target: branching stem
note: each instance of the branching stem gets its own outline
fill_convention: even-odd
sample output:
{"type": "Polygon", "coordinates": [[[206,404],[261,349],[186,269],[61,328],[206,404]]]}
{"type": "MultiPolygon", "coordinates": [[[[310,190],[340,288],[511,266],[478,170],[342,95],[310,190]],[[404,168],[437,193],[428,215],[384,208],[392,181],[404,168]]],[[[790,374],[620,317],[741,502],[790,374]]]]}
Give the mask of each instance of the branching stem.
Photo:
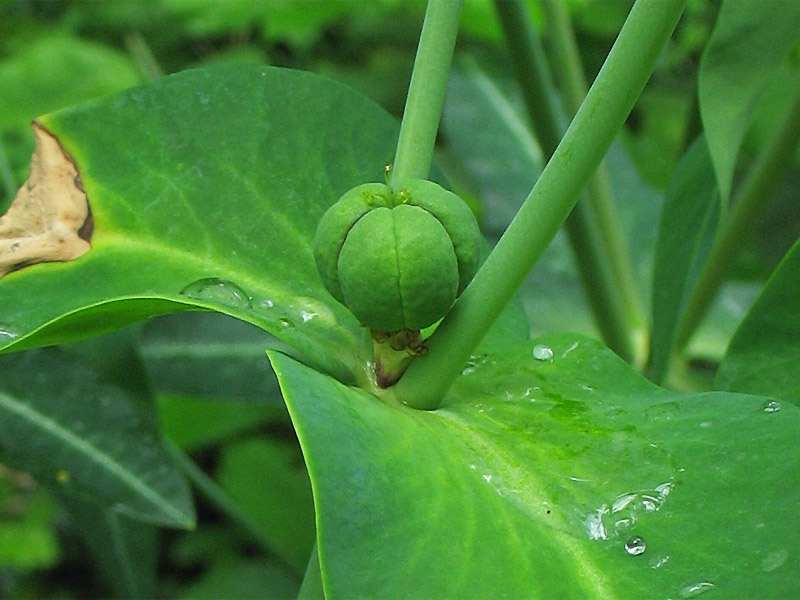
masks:
{"type": "Polygon", "coordinates": [[[413,362],[404,376],[393,388],[392,393],[397,400],[419,409],[435,409],[469,357],[570,213],[586,183],[596,169],[625,120],[649,77],[664,45],[671,34],[683,10],[686,0],[637,0],[605,63],[576,116],[524,204],[473,281],[428,342],[429,350],[424,358],[413,362]]]}
{"type": "MultiPolygon", "coordinates": [[[[594,314],[596,324],[609,347],[627,360],[633,359],[632,333],[633,326],[624,310],[627,304],[620,293],[621,289],[614,276],[610,253],[589,205],[584,200],[575,206],[565,224],[568,237],[574,254],[585,293],[594,314]]],[[[556,92],[540,39],[534,28],[527,5],[521,0],[495,0],[495,4],[522,91],[529,117],[543,152],[548,159],[552,156],[566,128],[566,119],[557,99],[556,92]]]]}

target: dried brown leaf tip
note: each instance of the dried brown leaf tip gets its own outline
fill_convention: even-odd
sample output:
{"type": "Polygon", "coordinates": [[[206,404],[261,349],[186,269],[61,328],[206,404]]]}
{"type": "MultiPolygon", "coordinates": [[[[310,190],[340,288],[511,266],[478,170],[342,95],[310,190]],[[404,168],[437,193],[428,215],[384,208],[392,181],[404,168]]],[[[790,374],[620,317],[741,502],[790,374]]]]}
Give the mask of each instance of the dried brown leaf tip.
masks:
{"type": "Polygon", "coordinates": [[[31,161],[29,178],[19,190],[7,213],[0,218],[0,277],[34,263],[72,260],[86,253],[90,248],[89,239],[91,235],[91,213],[78,171],[72,159],[61,146],[56,138],[40,125],[33,123],[36,145],[31,161]]]}

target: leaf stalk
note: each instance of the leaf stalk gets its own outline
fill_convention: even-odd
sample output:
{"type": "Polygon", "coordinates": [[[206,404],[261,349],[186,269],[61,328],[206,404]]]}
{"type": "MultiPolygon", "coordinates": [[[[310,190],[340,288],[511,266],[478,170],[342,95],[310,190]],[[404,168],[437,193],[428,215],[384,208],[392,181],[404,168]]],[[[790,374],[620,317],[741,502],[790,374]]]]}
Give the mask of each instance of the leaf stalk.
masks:
{"type": "Polygon", "coordinates": [[[458,31],[463,0],[429,0],[427,7],[407,97],[394,161],[391,173],[391,182],[413,179],[427,179],[430,169],[453,54],[458,31]]]}

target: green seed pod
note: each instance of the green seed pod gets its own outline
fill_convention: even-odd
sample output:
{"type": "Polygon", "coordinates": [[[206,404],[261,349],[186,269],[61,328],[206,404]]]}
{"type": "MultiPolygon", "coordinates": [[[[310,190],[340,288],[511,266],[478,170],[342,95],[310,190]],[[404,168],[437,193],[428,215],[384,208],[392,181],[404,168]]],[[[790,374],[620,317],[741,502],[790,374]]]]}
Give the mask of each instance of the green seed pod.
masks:
{"type": "Polygon", "coordinates": [[[326,212],[319,224],[314,243],[314,256],[323,283],[333,296],[348,307],[364,326],[376,331],[418,330],[433,324],[447,312],[457,296],[467,285],[477,269],[481,236],[473,215],[461,199],[432,182],[413,179],[398,186],[395,193],[390,193],[386,184],[365,184],[350,190],[326,212]]]}

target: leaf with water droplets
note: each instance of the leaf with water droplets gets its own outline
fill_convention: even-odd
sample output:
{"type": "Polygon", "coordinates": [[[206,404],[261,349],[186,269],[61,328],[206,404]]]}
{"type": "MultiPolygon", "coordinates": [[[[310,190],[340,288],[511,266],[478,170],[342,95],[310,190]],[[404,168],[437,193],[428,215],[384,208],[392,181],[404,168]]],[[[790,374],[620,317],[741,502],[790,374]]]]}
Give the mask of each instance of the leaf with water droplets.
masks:
{"type": "Polygon", "coordinates": [[[98,334],[147,317],[184,310],[211,309],[248,321],[281,338],[317,367],[352,382],[363,372],[359,350],[360,326],[348,311],[328,295],[319,279],[310,249],[320,215],[346,190],[365,181],[382,179],[384,165],[392,159],[398,123],[372,101],[340,84],[313,74],[258,66],[228,65],[184,72],[81,106],[42,117],[41,121],[76,162],[93,216],[92,249],[78,261],[32,266],[0,278],[0,321],[20,334],[14,341],[0,336],[0,345],[20,349],[98,334]],[[330,106],[337,106],[336,119],[330,119],[330,106]],[[231,114],[250,116],[231,120],[231,114]]]}
{"type": "Polygon", "coordinates": [[[597,342],[566,335],[521,343],[510,351],[474,357],[437,411],[412,411],[358,390],[341,385],[281,354],[270,353],[302,446],[311,478],[317,514],[319,552],[326,592],[330,597],[489,598],[554,598],[673,597],[712,589],[721,597],[758,597],[766,588],[779,597],[800,596],[800,539],[797,509],[800,498],[800,459],[795,451],[800,410],[790,405],[768,415],[761,410],[766,399],[729,393],[681,394],[654,387],[597,342]],[[533,349],[540,344],[553,350],[553,362],[535,359],[533,349]],[[400,569],[375,569],[376,565],[399,565],[400,569]]]}
{"type": "Polygon", "coordinates": [[[137,519],[164,525],[191,528],[194,523],[194,513],[187,483],[161,447],[160,442],[142,420],[127,393],[120,388],[99,381],[95,373],[57,349],[21,353],[0,357],[2,373],[14,373],[0,379],[0,450],[4,463],[31,472],[42,484],[57,488],[61,493],[87,499],[137,519]]]}

